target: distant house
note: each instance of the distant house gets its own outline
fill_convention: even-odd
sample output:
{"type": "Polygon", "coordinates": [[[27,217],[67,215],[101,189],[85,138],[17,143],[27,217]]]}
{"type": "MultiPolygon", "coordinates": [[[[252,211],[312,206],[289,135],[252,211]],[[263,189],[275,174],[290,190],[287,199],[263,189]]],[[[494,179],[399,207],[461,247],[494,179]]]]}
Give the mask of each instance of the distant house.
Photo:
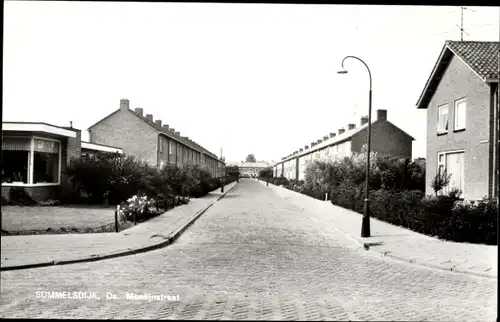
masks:
{"type": "Polygon", "coordinates": [[[259,173],[259,171],[268,168],[270,168],[271,164],[267,162],[261,161],[257,162],[249,162],[233,163],[235,162],[228,164],[231,166],[237,166],[239,170],[239,173],[241,177],[257,177],[259,173]]]}
{"type": "Polygon", "coordinates": [[[33,199],[38,201],[57,197],[60,191],[62,183],[66,180],[65,170],[71,159],[99,152],[104,153],[123,153],[122,149],[114,146],[92,144],[88,142],[81,142],[81,130],[70,127],[63,127],[45,123],[27,122],[2,122],[2,184],[1,191],[2,197],[9,199],[11,187],[22,187],[30,194],[33,199]]]}
{"type": "Polygon", "coordinates": [[[90,142],[94,144],[115,145],[122,146],[124,153],[135,156],[139,159],[147,162],[152,165],[160,167],[167,164],[182,166],[186,164],[202,164],[207,166],[212,176],[217,178],[223,175],[225,167],[224,161],[195,142],[186,137],[181,136],[179,132],[158,120],[153,121],[153,115],[149,114],[143,115],[143,108],[137,108],[133,111],[129,107],[128,99],[121,99],[119,108],[101,120],[89,127],[90,142]]]}
{"type": "Polygon", "coordinates": [[[462,198],[469,199],[498,196],[498,184],[495,180],[495,175],[498,171],[498,111],[496,107],[498,103],[498,55],[500,47],[498,42],[461,41],[446,41],[438,59],[417,103],[417,109],[427,109],[426,187],[426,193],[433,193],[431,182],[438,172],[446,172],[452,176],[447,191],[455,187],[463,192],[462,198]]]}
{"type": "MultiPolygon", "coordinates": [[[[362,117],[360,121],[360,126],[358,127],[354,124],[349,124],[346,132],[345,128],[338,129],[338,133],[332,133],[294,152],[273,165],[273,173],[275,177],[283,176],[290,179],[304,180],[307,165],[315,160],[322,161],[332,161],[340,158],[352,156],[354,153],[361,152],[363,147],[366,143],[368,121],[368,117],[362,117]]],[[[387,111],[380,109],[376,111],[376,120],[372,121],[371,130],[372,139],[371,142],[371,151],[386,155],[403,158],[411,158],[413,137],[408,134],[387,120],[387,111]]]]}

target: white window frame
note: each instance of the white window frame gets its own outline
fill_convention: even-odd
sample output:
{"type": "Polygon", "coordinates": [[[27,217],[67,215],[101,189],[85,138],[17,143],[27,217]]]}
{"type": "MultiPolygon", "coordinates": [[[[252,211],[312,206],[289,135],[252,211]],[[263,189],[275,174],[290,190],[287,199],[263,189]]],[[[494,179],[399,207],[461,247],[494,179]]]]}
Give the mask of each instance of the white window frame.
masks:
{"type": "Polygon", "coordinates": [[[173,149],[172,144],[173,146],[173,142],[174,141],[170,140],[167,142],[169,143],[168,146],[169,151],[169,155],[173,155],[173,149]]]}
{"type": "MultiPolygon", "coordinates": [[[[447,170],[447,174],[449,174],[447,169],[446,168],[446,158],[448,154],[463,153],[464,155],[464,167],[465,165],[465,152],[464,148],[459,150],[452,150],[440,152],[438,152],[438,156],[437,163],[438,165],[437,170],[439,174],[439,172],[441,167],[443,167],[443,169],[447,170]],[[443,158],[440,162],[440,156],[443,156],[443,158]]],[[[464,189],[465,191],[465,169],[463,169],[463,173],[461,175],[461,183],[462,191],[460,197],[460,198],[464,198],[465,196],[464,189]]],[[[443,190],[443,192],[448,192],[449,190],[449,186],[446,186],[443,190]]]]}
{"type": "Polygon", "coordinates": [[[159,152],[163,153],[163,142],[164,140],[162,136],[159,136],[159,152]]]}
{"type": "Polygon", "coordinates": [[[466,115],[467,107],[466,98],[462,98],[457,100],[454,102],[454,131],[465,130],[466,128],[466,115]],[[457,124],[459,120],[457,110],[458,106],[462,103],[464,104],[464,109],[463,113],[464,113],[463,119],[464,123],[461,127],[457,124]]]}
{"type": "Polygon", "coordinates": [[[2,186],[11,187],[36,187],[53,186],[57,186],[61,184],[61,177],[62,155],[62,144],[61,140],[46,137],[36,136],[17,136],[7,135],[2,138],[26,138],[30,139],[30,150],[28,156],[28,183],[2,183],[2,186]],[[40,139],[59,143],[58,160],[58,183],[33,183],[34,158],[35,139],[40,139]]]}
{"type": "Polygon", "coordinates": [[[440,134],[446,133],[448,132],[449,122],[449,104],[448,103],[438,106],[437,120],[437,124],[436,129],[437,127],[437,133],[440,134]],[[442,109],[446,109],[447,113],[446,114],[446,119],[445,128],[443,129],[439,127],[440,125],[440,121],[441,111],[442,109]]]}

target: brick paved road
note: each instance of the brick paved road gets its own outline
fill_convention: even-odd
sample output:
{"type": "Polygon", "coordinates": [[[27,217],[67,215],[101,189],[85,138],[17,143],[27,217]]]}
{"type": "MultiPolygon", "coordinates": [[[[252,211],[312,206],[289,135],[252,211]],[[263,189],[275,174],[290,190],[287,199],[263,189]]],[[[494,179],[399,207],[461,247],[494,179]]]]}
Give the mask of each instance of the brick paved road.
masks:
{"type": "Polygon", "coordinates": [[[361,249],[340,234],[328,223],[317,219],[311,220],[312,215],[276,196],[270,190],[256,182],[244,179],[232,192],[212,207],[172,246],[148,253],[98,262],[16,271],[1,272],[0,317],[114,318],[222,319],[309,320],[409,320],[492,321],[496,319],[496,306],[497,300],[496,281],[417,267],[377,256],[361,249]],[[36,299],[36,291],[96,291],[100,300],[36,299]],[[133,301],[124,299],[125,292],[179,295],[180,301],[133,301]],[[121,299],[105,300],[106,291],[116,294],[121,299]]]}

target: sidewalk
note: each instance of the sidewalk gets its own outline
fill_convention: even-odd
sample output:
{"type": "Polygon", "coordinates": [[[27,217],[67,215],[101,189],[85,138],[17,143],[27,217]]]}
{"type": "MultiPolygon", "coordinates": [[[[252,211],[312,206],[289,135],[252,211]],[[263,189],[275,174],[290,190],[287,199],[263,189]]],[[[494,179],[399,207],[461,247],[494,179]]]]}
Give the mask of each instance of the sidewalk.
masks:
{"type": "MultiPolygon", "coordinates": [[[[423,266],[484,277],[497,278],[498,274],[497,246],[454,242],[442,240],[414,232],[405,228],[397,226],[372,218],[370,219],[371,229],[371,237],[367,238],[360,237],[362,215],[357,213],[334,205],[328,201],[321,201],[281,187],[276,186],[270,183],[268,188],[298,207],[305,209],[316,215],[316,219],[333,223],[339,231],[366,249],[380,253],[381,255],[423,266]]],[[[265,182],[259,181],[265,186],[265,182]]]]}
{"type": "Polygon", "coordinates": [[[238,183],[234,182],[224,186],[224,193],[220,193],[220,188],[201,198],[193,199],[187,204],[176,207],[159,216],[118,233],[98,233],[86,234],[1,236],[1,270],[19,269],[99,260],[148,251],[170,245],[191,224],[211,206],[231,190],[238,183]]]}

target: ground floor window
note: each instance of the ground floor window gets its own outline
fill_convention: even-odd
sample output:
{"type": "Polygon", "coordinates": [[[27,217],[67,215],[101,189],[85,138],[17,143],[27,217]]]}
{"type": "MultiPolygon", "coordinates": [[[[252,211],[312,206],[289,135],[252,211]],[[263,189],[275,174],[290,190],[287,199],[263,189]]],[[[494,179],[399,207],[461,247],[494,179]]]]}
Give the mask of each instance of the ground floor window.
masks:
{"type": "Polygon", "coordinates": [[[2,181],[4,183],[17,184],[15,183],[24,184],[59,183],[60,173],[60,142],[33,137],[2,137],[3,158],[2,181]]]}
{"type": "Polygon", "coordinates": [[[2,179],[2,183],[28,183],[28,165],[30,153],[29,151],[23,151],[7,150],[3,149],[3,160],[2,179]]]}
{"type": "Polygon", "coordinates": [[[58,183],[59,167],[59,159],[57,153],[50,153],[34,151],[33,178],[33,183],[58,183]]]}
{"type": "Polygon", "coordinates": [[[443,189],[445,193],[449,192],[453,189],[458,189],[462,192],[460,197],[464,197],[464,169],[465,153],[462,151],[455,152],[443,152],[438,154],[438,172],[444,174],[445,170],[447,175],[451,175],[449,184],[443,189]]]}

